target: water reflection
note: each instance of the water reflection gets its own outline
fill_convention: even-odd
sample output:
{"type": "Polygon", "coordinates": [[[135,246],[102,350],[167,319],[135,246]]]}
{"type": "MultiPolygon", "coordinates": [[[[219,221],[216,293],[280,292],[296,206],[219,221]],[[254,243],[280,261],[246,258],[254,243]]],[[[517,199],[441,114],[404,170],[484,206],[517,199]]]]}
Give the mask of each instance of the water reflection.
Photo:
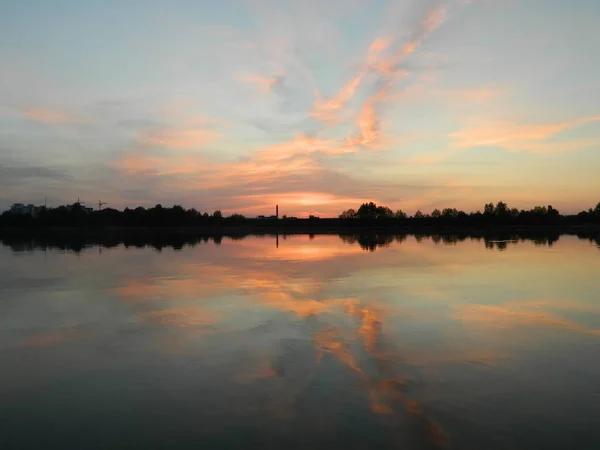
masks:
{"type": "MultiPolygon", "coordinates": [[[[259,238],[262,243],[265,239],[273,244],[275,248],[279,248],[280,241],[285,242],[287,238],[295,235],[276,234],[256,235],[196,235],[188,233],[162,232],[123,232],[111,234],[110,232],[92,235],[52,234],[39,236],[31,235],[10,235],[0,236],[0,245],[9,246],[13,252],[29,252],[39,249],[56,249],[64,251],[80,252],[86,249],[97,247],[111,249],[122,245],[126,248],[151,248],[159,252],[165,249],[181,250],[203,244],[212,243],[220,245],[225,241],[239,241],[259,238]]],[[[400,244],[411,235],[418,242],[429,239],[436,244],[453,245],[467,241],[483,242],[486,248],[504,250],[515,244],[530,242],[538,246],[552,247],[561,237],[561,233],[536,231],[523,231],[519,233],[489,232],[470,232],[459,234],[400,234],[356,233],[338,234],[341,241],[352,246],[357,245],[363,250],[372,252],[379,248],[388,248],[392,243],[400,244]]],[[[600,233],[583,231],[575,235],[580,239],[586,240],[600,248],[600,233]]],[[[298,246],[294,249],[308,256],[312,253],[325,251],[321,246],[298,246]]],[[[341,251],[339,247],[333,245],[328,251],[341,251]]],[[[315,240],[315,234],[307,235],[310,241],[315,240]]],[[[289,247],[283,246],[289,251],[289,247]]]]}
{"type": "Polygon", "coordinates": [[[600,438],[594,422],[600,411],[594,392],[600,372],[600,352],[599,255],[590,236],[465,235],[355,235],[196,237],[120,237],[110,240],[85,239],[72,243],[66,238],[4,239],[0,252],[0,269],[7,275],[0,283],[0,395],[0,419],[10,419],[13,426],[0,428],[6,448],[38,448],[30,430],[64,445],[72,434],[93,435],[91,448],[120,448],[124,439],[135,441],[139,448],[158,446],[173,448],[283,448],[400,448],[588,448],[600,438]],[[93,431],[99,418],[108,430],[93,431]],[[78,252],[79,260],[63,252],[78,252]]]}

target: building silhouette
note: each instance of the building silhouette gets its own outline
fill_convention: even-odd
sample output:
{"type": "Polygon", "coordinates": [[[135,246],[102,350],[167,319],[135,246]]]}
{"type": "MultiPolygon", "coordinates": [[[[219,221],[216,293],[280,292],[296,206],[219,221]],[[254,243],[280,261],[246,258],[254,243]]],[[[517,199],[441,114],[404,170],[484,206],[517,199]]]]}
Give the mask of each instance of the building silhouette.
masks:
{"type": "Polygon", "coordinates": [[[42,207],[38,207],[32,204],[15,203],[11,206],[10,211],[11,213],[19,215],[25,215],[33,217],[37,217],[42,207]]]}

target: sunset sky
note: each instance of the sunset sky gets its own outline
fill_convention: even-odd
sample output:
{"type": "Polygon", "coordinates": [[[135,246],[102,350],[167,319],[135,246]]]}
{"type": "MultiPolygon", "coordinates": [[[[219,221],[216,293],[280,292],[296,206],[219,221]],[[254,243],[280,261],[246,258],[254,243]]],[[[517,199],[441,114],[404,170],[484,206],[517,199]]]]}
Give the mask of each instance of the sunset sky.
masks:
{"type": "Polygon", "coordinates": [[[114,208],[178,204],[203,211],[222,209],[224,213],[272,214],[277,203],[281,214],[333,216],[369,200],[411,213],[449,206],[470,211],[499,200],[519,208],[551,204],[565,214],[589,208],[600,201],[600,1],[594,0],[218,0],[85,0],[0,1],[0,210],[16,202],[56,205],[82,200],[93,206],[101,199],[114,208]]]}

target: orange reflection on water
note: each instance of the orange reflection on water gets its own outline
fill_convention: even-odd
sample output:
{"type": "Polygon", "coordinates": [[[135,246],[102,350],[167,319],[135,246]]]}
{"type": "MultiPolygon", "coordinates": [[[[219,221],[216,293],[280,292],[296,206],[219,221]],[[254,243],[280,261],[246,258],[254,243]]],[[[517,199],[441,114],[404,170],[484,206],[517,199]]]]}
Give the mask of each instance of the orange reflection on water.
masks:
{"type": "Polygon", "coordinates": [[[509,330],[526,326],[549,326],[589,335],[600,336],[600,330],[588,328],[578,323],[564,319],[547,311],[539,311],[534,308],[541,306],[539,303],[533,307],[526,302],[520,304],[512,302],[502,305],[463,305],[456,307],[456,312],[453,317],[467,325],[478,327],[482,327],[486,330],[509,330]]]}
{"type": "Polygon", "coordinates": [[[22,340],[20,345],[28,347],[46,347],[75,340],[77,338],[81,336],[81,332],[79,330],[71,329],[63,329],[61,330],[57,330],[38,333],[22,340]]]}
{"type": "MultiPolygon", "coordinates": [[[[382,306],[362,305],[356,300],[346,302],[344,310],[348,315],[353,316],[359,319],[359,324],[356,330],[350,329],[346,330],[333,327],[325,331],[316,333],[313,341],[317,355],[317,364],[325,353],[330,354],[354,371],[360,379],[360,385],[367,391],[371,410],[374,414],[390,416],[399,421],[403,418],[402,412],[418,419],[419,426],[424,432],[430,443],[439,448],[444,448],[448,446],[450,441],[448,435],[440,424],[428,416],[423,406],[415,400],[408,399],[403,391],[409,383],[407,379],[392,368],[392,360],[399,358],[397,352],[390,352],[383,349],[383,334],[385,313],[382,306]],[[362,347],[373,360],[361,361],[360,365],[351,351],[348,340],[362,342],[362,347]],[[400,406],[402,410],[397,409],[396,404],[400,406]]],[[[387,342],[387,346],[392,344],[387,342]]]]}
{"type": "MultiPolygon", "coordinates": [[[[428,405],[417,401],[410,374],[417,370],[422,374],[448,363],[495,365],[510,361],[510,354],[502,350],[494,336],[487,342],[485,333],[541,325],[597,336],[600,332],[563,317],[561,311],[599,312],[597,307],[564,300],[543,300],[505,301],[506,290],[487,290],[497,305],[461,304],[481,295],[481,286],[504,286],[507,279],[522,284],[523,289],[541,289],[535,282],[541,272],[560,277],[565,263],[554,256],[551,249],[535,247],[529,243],[518,243],[503,253],[486,249],[483,241],[471,241],[450,245],[427,240],[420,243],[413,239],[390,241],[389,246],[368,254],[358,245],[342,241],[338,236],[294,237],[284,239],[280,236],[278,249],[274,239],[248,239],[231,243],[225,239],[218,253],[210,253],[213,247],[193,253],[193,257],[168,260],[161,277],[135,279],[117,292],[128,300],[157,300],[190,302],[180,307],[142,313],[143,320],[169,327],[217,328],[228,312],[215,313],[208,307],[231,295],[238,296],[241,307],[264,311],[289,313],[289,317],[282,314],[270,315],[259,327],[275,321],[305,344],[308,352],[308,367],[281,368],[281,360],[263,355],[247,365],[255,368],[236,379],[273,385],[277,391],[277,404],[268,403],[277,418],[293,416],[299,397],[308,392],[307,386],[331,367],[327,362],[334,360],[356,379],[366,407],[389,421],[415,421],[422,432],[437,447],[449,446],[450,438],[439,423],[431,417],[428,405]],[[439,323],[435,333],[448,333],[448,339],[431,343],[422,336],[439,323]],[[422,329],[403,333],[401,327],[412,322],[425,325],[422,329]],[[474,340],[471,327],[476,327],[483,340],[474,340]],[[410,342],[412,338],[426,342],[423,346],[410,342]],[[466,326],[457,327],[456,320],[466,326]],[[195,306],[202,300],[202,309],[195,306]]],[[[261,332],[261,339],[275,339],[269,345],[279,345],[280,334],[261,332]]],[[[576,244],[566,240],[564,247],[569,251],[580,251],[576,244]]]]}
{"type": "Polygon", "coordinates": [[[312,239],[307,236],[278,236],[278,246],[266,245],[261,240],[246,240],[241,242],[236,254],[239,257],[245,257],[256,258],[264,260],[272,260],[296,262],[321,261],[329,260],[339,258],[344,256],[359,255],[363,253],[361,249],[358,245],[354,246],[344,245],[337,235],[320,235],[312,239]]]}
{"type": "Polygon", "coordinates": [[[336,357],[344,364],[359,374],[363,374],[350,350],[348,344],[345,342],[337,329],[331,327],[331,329],[318,332],[313,336],[313,343],[317,356],[317,365],[319,364],[324,354],[330,354],[336,357]]]}
{"type": "Polygon", "coordinates": [[[162,326],[171,327],[193,327],[197,326],[204,327],[215,325],[220,317],[215,312],[199,307],[182,307],[162,310],[150,311],[142,315],[142,320],[156,323],[162,326]]]}
{"type": "Polygon", "coordinates": [[[225,288],[233,286],[232,282],[237,278],[228,268],[215,265],[211,266],[200,266],[188,264],[182,264],[172,268],[174,276],[151,277],[125,280],[115,291],[118,295],[128,301],[137,302],[160,300],[195,300],[205,298],[216,294],[225,288]]]}

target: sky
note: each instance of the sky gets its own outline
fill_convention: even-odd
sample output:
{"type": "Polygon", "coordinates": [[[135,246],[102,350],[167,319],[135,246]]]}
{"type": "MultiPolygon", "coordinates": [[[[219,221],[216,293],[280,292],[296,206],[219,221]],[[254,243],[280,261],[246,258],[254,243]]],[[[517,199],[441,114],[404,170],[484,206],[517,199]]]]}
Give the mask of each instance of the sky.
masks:
{"type": "Polygon", "coordinates": [[[312,214],[327,218],[369,200],[411,213],[449,207],[475,212],[488,202],[504,201],[517,209],[551,204],[565,214],[587,209],[600,201],[600,52],[600,3],[596,0],[388,0],[156,0],[89,0],[21,1],[0,1],[0,210],[16,202],[56,205],[82,200],[92,207],[102,201],[114,208],[178,204],[203,211],[247,214],[273,214],[277,203],[281,214],[302,217],[312,214]]]}

